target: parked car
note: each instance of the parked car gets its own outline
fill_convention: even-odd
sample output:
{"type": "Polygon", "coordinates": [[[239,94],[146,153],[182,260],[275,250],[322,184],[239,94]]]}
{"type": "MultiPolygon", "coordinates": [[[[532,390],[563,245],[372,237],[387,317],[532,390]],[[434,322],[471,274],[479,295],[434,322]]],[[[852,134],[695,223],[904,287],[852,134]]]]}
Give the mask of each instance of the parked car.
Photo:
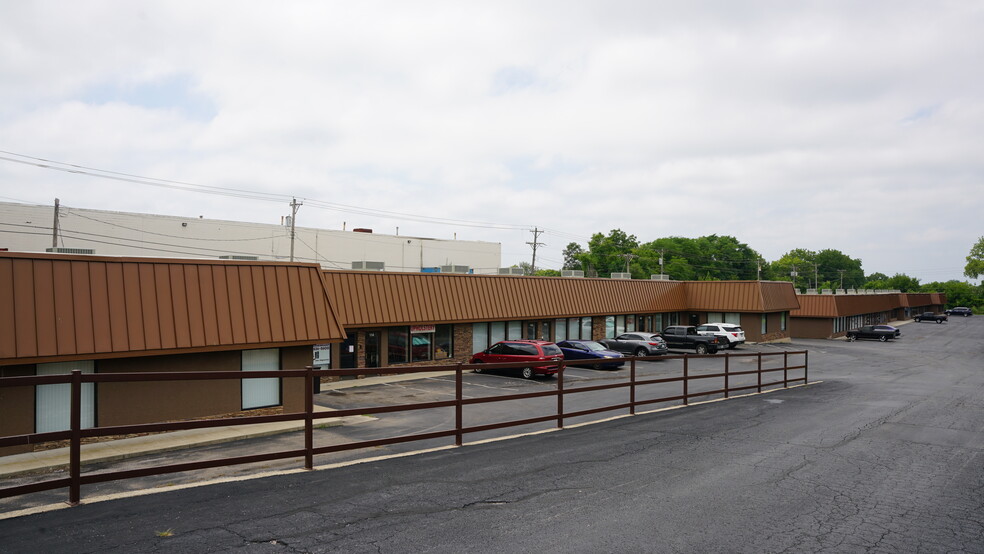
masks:
{"type": "Polygon", "coordinates": [[[668,347],[687,349],[692,349],[698,354],[713,354],[717,352],[721,343],[718,337],[702,335],[698,334],[696,326],[687,326],[679,325],[665,328],[661,335],[666,342],[668,347]]]}
{"type": "Polygon", "coordinates": [[[569,365],[585,365],[597,369],[616,369],[623,366],[625,362],[623,354],[607,348],[597,341],[583,340],[569,340],[557,343],[569,365]],[[587,360],[587,363],[576,363],[575,360],[587,360]]]}
{"type": "MultiPolygon", "coordinates": [[[[547,362],[551,361],[559,363],[563,358],[563,354],[559,347],[552,342],[537,340],[509,340],[497,342],[482,352],[474,353],[470,361],[471,364],[496,363],[547,362]]],[[[531,379],[538,375],[552,376],[558,371],[559,365],[532,365],[516,369],[523,378],[531,379]]],[[[484,368],[474,368],[475,373],[481,373],[484,368]]]]}
{"type": "Polygon", "coordinates": [[[701,335],[717,336],[722,345],[727,345],[728,349],[733,349],[740,344],[745,343],[745,336],[744,332],[740,326],[735,324],[721,323],[709,323],[697,326],[697,333],[701,335]]]}
{"type": "Polygon", "coordinates": [[[853,342],[859,339],[874,339],[885,342],[896,337],[896,330],[885,328],[891,326],[879,325],[867,325],[857,329],[847,331],[846,335],[848,340],[853,342]]]}
{"type": "Polygon", "coordinates": [[[930,321],[934,321],[939,324],[941,324],[948,319],[947,315],[943,314],[936,314],[932,312],[924,312],[924,313],[914,316],[914,322],[930,321]]]}
{"type": "Polygon", "coordinates": [[[891,325],[880,324],[872,326],[877,330],[881,330],[893,332],[895,338],[901,337],[901,330],[891,325]]]}
{"type": "Polygon", "coordinates": [[[957,316],[961,316],[965,317],[973,315],[972,309],[967,307],[955,307],[944,311],[944,313],[949,316],[952,315],[957,316]]]}
{"type": "Polygon", "coordinates": [[[613,338],[602,339],[598,341],[608,349],[635,356],[653,356],[667,354],[667,345],[665,341],[659,334],[640,332],[634,332],[632,333],[625,333],[613,338]]]}

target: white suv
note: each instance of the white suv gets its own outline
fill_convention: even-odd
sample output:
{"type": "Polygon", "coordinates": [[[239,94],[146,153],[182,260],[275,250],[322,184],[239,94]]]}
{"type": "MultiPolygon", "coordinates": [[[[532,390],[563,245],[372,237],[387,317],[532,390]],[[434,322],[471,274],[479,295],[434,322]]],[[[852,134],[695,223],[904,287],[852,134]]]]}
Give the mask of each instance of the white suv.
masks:
{"type": "Polygon", "coordinates": [[[722,343],[727,344],[729,349],[734,349],[737,345],[745,343],[745,333],[739,325],[724,323],[706,323],[697,327],[698,334],[703,335],[712,335],[717,336],[722,343]]]}

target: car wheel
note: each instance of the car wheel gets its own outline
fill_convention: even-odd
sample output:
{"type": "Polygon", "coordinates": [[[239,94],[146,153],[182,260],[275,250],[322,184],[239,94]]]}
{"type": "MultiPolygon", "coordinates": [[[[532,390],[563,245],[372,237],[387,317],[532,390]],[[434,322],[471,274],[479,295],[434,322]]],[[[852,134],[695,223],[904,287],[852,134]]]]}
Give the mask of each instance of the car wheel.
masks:
{"type": "Polygon", "coordinates": [[[601,370],[602,368],[602,364],[600,363],[596,363],[592,365],[592,369],[597,370],[601,370]]]}
{"type": "Polygon", "coordinates": [[[944,321],[938,319],[936,322],[938,323],[936,324],[940,324],[944,321]]]}
{"type": "Polygon", "coordinates": [[[637,357],[643,357],[648,355],[648,351],[644,348],[641,347],[636,350],[634,355],[637,357]]]}
{"type": "Polygon", "coordinates": [[[531,367],[526,367],[522,369],[521,374],[524,379],[533,379],[535,375],[535,370],[531,367]]]}
{"type": "Polygon", "coordinates": [[[850,342],[855,342],[857,339],[856,335],[850,335],[849,334],[848,339],[850,342]]]}
{"type": "Polygon", "coordinates": [[[708,349],[707,345],[706,345],[702,343],[696,345],[695,350],[697,354],[702,355],[707,354],[708,350],[708,349]]]}
{"type": "Polygon", "coordinates": [[[737,344],[735,343],[729,343],[728,348],[729,349],[735,349],[737,346],[737,344]]]}
{"type": "Polygon", "coordinates": [[[881,336],[880,336],[878,340],[882,342],[886,342],[887,340],[887,336],[883,335],[881,336]]]}
{"type": "MultiPolygon", "coordinates": [[[[483,372],[483,368],[479,367],[477,367],[473,369],[474,374],[475,373],[481,373],[483,372]]],[[[478,361],[477,361],[474,363],[483,363],[478,361]]]]}

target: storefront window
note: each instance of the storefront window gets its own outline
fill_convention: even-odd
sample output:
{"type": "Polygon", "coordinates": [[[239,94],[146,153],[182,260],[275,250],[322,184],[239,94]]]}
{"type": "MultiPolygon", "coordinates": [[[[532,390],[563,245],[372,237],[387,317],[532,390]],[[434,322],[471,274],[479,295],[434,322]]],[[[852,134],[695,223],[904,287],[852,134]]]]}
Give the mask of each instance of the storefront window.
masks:
{"type": "Polygon", "coordinates": [[[557,342],[567,340],[567,319],[558,319],[555,323],[555,338],[557,342]]]}
{"type": "Polygon", "coordinates": [[[445,359],[453,356],[453,326],[450,324],[444,324],[442,325],[437,325],[434,335],[434,342],[435,346],[434,353],[434,359],[445,359]]]}
{"type": "Polygon", "coordinates": [[[506,322],[502,321],[497,322],[492,322],[489,324],[491,328],[487,346],[506,339],[506,322]]]}
{"type": "Polygon", "coordinates": [[[474,323],[472,331],[472,352],[475,353],[483,351],[489,346],[489,324],[484,322],[480,323],[474,323]]]}
{"type": "Polygon", "coordinates": [[[616,324],[614,316],[605,316],[605,337],[610,338],[615,337],[615,326],[616,324]]]}
{"type": "Polygon", "coordinates": [[[626,315],[625,318],[626,332],[632,332],[636,331],[636,315],[626,315]]]}
{"type": "Polygon", "coordinates": [[[397,327],[388,329],[388,364],[406,363],[409,359],[408,347],[409,335],[407,327],[397,327]]]}
{"type": "Polygon", "coordinates": [[[592,331],[592,317],[581,317],[581,331],[580,336],[582,340],[590,340],[593,338],[592,331]]]}
{"type": "Polygon", "coordinates": [[[523,338],[522,335],[523,327],[521,321],[509,321],[507,324],[507,339],[519,339],[523,338]]]}

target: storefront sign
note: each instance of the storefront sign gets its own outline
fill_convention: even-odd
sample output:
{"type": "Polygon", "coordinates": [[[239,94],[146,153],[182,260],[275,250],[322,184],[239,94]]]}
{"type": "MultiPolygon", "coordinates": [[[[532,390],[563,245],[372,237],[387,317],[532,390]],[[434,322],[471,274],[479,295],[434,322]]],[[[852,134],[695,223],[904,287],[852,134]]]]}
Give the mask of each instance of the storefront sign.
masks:
{"type": "Polygon", "coordinates": [[[331,344],[313,345],[313,366],[321,366],[330,365],[331,361],[331,344]]]}
{"type": "Polygon", "coordinates": [[[434,333],[436,330],[436,325],[418,325],[410,326],[410,333],[434,333]]]}

